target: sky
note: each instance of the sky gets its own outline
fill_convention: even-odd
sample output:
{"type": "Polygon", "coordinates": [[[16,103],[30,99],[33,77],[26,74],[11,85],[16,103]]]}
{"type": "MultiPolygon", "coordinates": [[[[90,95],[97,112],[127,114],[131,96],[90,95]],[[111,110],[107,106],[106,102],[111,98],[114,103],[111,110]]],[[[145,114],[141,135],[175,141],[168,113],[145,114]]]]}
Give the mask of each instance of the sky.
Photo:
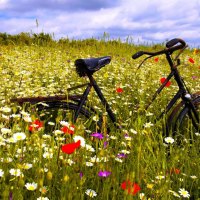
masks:
{"type": "Polygon", "coordinates": [[[193,47],[200,47],[200,0],[0,0],[0,32],[5,32],[9,34],[18,34],[22,32],[37,33],[42,32],[52,34],[55,39],[63,38],[76,39],[84,39],[93,37],[98,39],[103,37],[104,31],[108,35],[110,39],[118,39],[125,40],[129,37],[130,41],[137,43],[162,43],[166,41],[177,37],[184,39],[187,43],[193,47]]]}

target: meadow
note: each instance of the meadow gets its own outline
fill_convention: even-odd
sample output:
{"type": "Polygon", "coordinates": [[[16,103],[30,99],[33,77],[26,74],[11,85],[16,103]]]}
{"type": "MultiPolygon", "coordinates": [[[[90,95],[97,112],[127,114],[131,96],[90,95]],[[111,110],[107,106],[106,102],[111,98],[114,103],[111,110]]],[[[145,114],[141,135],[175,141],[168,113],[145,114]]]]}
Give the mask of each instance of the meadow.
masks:
{"type": "MultiPolygon", "coordinates": [[[[196,133],[194,142],[186,144],[181,148],[172,140],[165,140],[167,136],[163,132],[164,119],[156,120],[156,118],[178,88],[174,80],[164,90],[148,110],[144,110],[152,95],[160,85],[160,79],[167,76],[170,70],[164,56],[150,59],[138,71],[137,68],[142,59],[133,60],[131,56],[137,51],[142,50],[156,51],[164,48],[164,44],[154,45],[156,44],[135,45],[118,41],[109,41],[89,39],[88,40],[67,42],[56,44],[42,45],[34,44],[28,45],[12,44],[0,46],[0,69],[1,73],[0,88],[0,199],[19,200],[42,200],[98,199],[102,200],[133,199],[145,200],[150,199],[160,200],[181,199],[200,199],[200,159],[199,155],[200,133],[196,133]],[[73,125],[68,121],[64,121],[60,118],[56,118],[56,124],[50,121],[51,129],[45,129],[44,123],[33,109],[27,110],[9,100],[14,97],[61,95],[66,94],[68,88],[87,82],[87,78],[80,78],[75,71],[74,61],[79,58],[99,57],[108,55],[113,57],[111,63],[94,74],[95,78],[123,127],[121,131],[112,126],[109,135],[105,132],[95,134],[78,123],[73,125]],[[79,147],[72,152],[65,152],[62,147],[66,144],[80,141],[79,147]],[[64,131],[63,127],[70,124],[72,132],[64,131]],[[170,155],[166,152],[170,149],[170,155]]],[[[180,72],[192,92],[200,91],[200,50],[189,48],[181,56],[180,72]]],[[[103,112],[102,108],[93,92],[89,98],[95,108],[103,112]]],[[[106,125],[110,125],[109,119],[106,119],[106,125]]]]}

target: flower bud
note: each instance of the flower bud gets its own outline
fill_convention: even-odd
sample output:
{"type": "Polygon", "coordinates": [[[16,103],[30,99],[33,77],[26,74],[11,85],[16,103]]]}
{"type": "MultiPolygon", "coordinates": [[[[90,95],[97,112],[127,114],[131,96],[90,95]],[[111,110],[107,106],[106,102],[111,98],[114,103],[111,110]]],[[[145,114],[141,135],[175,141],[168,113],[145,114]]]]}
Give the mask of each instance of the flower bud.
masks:
{"type": "Polygon", "coordinates": [[[53,175],[51,171],[48,171],[47,174],[47,180],[52,180],[53,175]]]}
{"type": "Polygon", "coordinates": [[[23,178],[20,178],[18,182],[18,186],[21,187],[22,187],[26,184],[25,183],[23,178]]]}
{"type": "Polygon", "coordinates": [[[63,179],[63,182],[67,182],[69,180],[69,176],[67,175],[65,175],[63,179]]]}
{"type": "Polygon", "coordinates": [[[39,187],[42,187],[43,185],[43,179],[41,179],[43,178],[39,179],[38,184],[39,187]]]}

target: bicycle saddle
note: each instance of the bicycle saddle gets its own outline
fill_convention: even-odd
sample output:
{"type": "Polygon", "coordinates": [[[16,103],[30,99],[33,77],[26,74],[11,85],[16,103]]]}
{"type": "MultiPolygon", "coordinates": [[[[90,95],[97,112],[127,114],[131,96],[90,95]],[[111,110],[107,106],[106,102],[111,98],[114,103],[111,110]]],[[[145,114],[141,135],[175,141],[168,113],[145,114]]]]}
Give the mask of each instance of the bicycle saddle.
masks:
{"type": "Polygon", "coordinates": [[[111,57],[110,56],[106,56],[104,57],[94,58],[82,59],[78,59],[75,61],[76,71],[80,77],[87,76],[87,75],[91,75],[95,72],[99,70],[106,65],[110,63],[111,59],[111,57]]]}

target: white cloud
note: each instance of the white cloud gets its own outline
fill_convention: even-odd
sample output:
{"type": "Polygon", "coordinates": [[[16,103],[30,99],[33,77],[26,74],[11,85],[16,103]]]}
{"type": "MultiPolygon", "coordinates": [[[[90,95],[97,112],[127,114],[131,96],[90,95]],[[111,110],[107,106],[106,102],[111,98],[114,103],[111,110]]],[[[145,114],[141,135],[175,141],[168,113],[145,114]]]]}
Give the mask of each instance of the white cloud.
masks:
{"type": "Polygon", "coordinates": [[[0,0],[0,10],[5,9],[8,5],[8,0],[0,0]]]}
{"type": "MultiPolygon", "coordinates": [[[[81,0],[74,0],[72,5],[72,0],[57,0],[55,5],[55,0],[48,1],[46,0],[41,1],[37,0],[33,1],[34,0],[27,1],[30,5],[26,4],[21,5],[15,1],[11,1],[13,5],[11,10],[2,9],[3,7],[8,6],[8,1],[4,0],[0,0],[0,8],[3,12],[0,19],[1,26],[0,28],[0,32],[6,32],[14,34],[21,32],[42,31],[50,33],[54,33],[57,38],[64,37],[74,38],[99,37],[103,35],[103,32],[109,32],[111,38],[123,38],[128,36],[132,36],[135,38],[140,38],[140,41],[156,41],[161,42],[176,37],[181,37],[189,42],[191,41],[200,44],[200,0],[194,0],[190,1],[186,0],[141,0],[137,1],[131,0],[119,0],[114,4],[106,4],[107,1],[102,1],[98,0],[96,4],[94,0],[89,0],[86,6],[82,7],[83,3],[81,0]],[[25,12],[17,13],[20,6],[28,10],[25,12]],[[70,5],[66,8],[63,6],[67,1],[70,5]],[[36,18],[39,22],[39,27],[36,27],[36,18]],[[105,6],[102,6],[104,2],[105,6]]],[[[18,0],[22,4],[22,0],[18,0]]]]}

